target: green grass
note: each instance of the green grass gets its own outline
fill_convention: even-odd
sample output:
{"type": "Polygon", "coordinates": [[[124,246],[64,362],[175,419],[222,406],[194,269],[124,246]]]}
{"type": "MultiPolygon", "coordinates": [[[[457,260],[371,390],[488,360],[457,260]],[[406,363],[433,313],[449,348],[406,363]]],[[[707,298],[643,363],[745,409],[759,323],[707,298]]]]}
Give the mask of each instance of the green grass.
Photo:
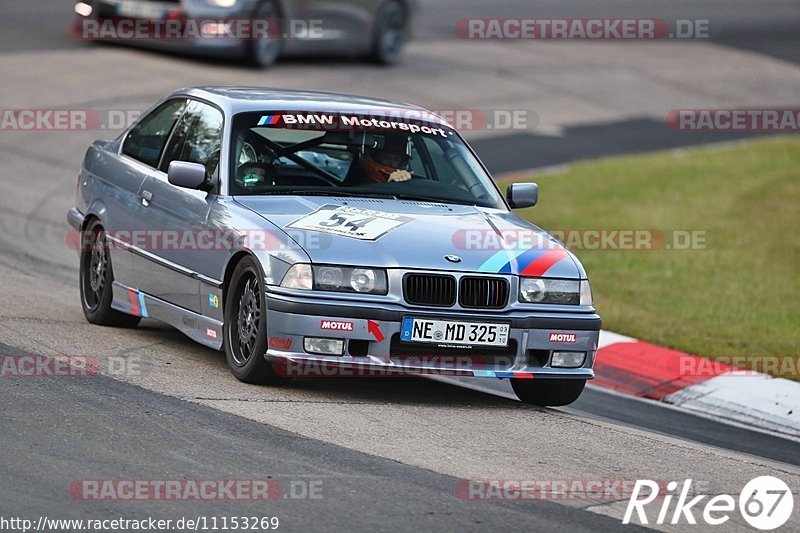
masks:
{"type": "Polygon", "coordinates": [[[705,356],[797,356],[800,352],[800,149],[800,136],[779,136],[751,142],[578,163],[556,173],[531,176],[540,186],[540,205],[518,213],[546,229],[645,229],[706,231],[707,249],[695,250],[602,251],[576,250],[592,281],[596,306],[604,320],[604,328],[654,343],[705,356]]]}

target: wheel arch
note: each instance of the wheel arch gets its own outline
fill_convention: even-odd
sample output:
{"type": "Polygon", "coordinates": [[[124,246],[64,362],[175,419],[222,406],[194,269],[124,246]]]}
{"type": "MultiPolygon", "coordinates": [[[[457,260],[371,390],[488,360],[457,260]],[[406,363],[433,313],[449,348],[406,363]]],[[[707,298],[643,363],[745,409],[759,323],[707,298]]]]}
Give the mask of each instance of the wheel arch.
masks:
{"type": "Polygon", "coordinates": [[[85,216],[80,229],[81,232],[85,231],[94,221],[99,221],[102,227],[102,221],[98,215],[90,212],[85,216]]]}
{"type": "Polygon", "coordinates": [[[106,228],[106,224],[104,219],[107,211],[107,208],[102,199],[95,198],[89,205],[84,216],[84,222],[83,220],[82,230],[86,228],[91,221],[98,220],[103,227],[106,228]]]}
{"type": "Polygon", "coordinates": [[[239,250],[231,256],[225,268],[222,287],[222,308],[224,312],[229,286],[237,266],[246,257],[250,257],[256,264],[261,274],[262,279],[264,279],[263,269],[257,256],[251,250],[239,250]]]}

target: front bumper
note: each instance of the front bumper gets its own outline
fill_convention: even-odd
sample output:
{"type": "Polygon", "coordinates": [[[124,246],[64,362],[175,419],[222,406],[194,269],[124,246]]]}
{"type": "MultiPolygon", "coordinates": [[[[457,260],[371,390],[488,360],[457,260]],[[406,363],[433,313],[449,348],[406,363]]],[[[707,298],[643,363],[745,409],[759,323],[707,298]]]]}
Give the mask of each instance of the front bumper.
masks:
{"type": "Polygon", "coordinates": [[[518,311],[499,313],[467,313],[463,311],[417,310],[393,304],[381,305],[332,300],[324,303],[314,299],[267,292],[266,298],[268,347],[266,358],[274,362],[277,371],[291,377],[435,375],[529,379],[593,379],[593,366],[601,325],[601,318],[596,313],[523,313],[518,311]],[[508,323],[511,327],[508,347],[503,349],[475,347],[460,348],[439,346],[435,344],[406,343],[399,340],[403,317],[443,319],[447,320],[508,323]],[[332,338],[345,340],[344,354],[340,356],[318,355],[304,352],[304,337],[332,338]],[[577,368],[556,368],[551,366],[552,351],[586,352],[584,365],[577,368]],[[551,334],[560,334],[564,342],[551,341],[551,334]],[[336,322],[341,329],[331,330],[330,320],[336,322]]]}
{"type": "Polygon", "coordinates": [[[68,210],[67,215],[67,221],[71,227],[77,230],[82,230],[85,218],[85,215],[79,211],[76,207],[73,207],[68,210]]]}

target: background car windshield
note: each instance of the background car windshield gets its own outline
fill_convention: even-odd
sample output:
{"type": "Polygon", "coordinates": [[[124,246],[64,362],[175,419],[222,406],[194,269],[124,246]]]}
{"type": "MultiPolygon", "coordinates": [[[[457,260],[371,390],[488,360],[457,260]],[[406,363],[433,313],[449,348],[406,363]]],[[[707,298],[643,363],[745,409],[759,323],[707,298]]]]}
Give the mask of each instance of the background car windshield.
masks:
{"type": "Polygon", "coordinates": [[[264,113],[245,113],[234,118],[230,191],[236,195],[314,194],[383,196],[483,206],[505,209],[505,205],[492,180],[457,134],[448,127],[430,125],[422,131],[411,131],[405,128],[412,122],[401,122],[405,126],[387,129],[363,127],[350,129],[306,124],[288,125],[276,117],[273,125],[262,125],[265,117],[283,116],[264,113]]]}

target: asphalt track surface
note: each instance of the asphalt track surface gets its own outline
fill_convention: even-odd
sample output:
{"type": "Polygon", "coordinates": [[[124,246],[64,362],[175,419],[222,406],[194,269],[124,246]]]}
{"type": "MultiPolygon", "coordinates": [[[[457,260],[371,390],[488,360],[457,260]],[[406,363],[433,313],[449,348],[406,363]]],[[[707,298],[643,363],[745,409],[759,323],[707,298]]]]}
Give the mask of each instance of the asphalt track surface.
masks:
{"type": "MultiPolygon", "coordinates": [[[[562,409],[542,409],[425,380],[307,380],[282,390],[238,384],[226,371],[224,356],[196,345],[169,328],[148,320],[135,330],[114,330],[86,325],[77,300],[77,257],[64,246],[64,215],[73,198],[74,172],[84,148],[97,132],[75,133],[3,133],[0,139],[0,275],[3,306],[0,310],[0,355],[42,354],[92,355],[105,364],[113,358],[138,362],[134,370],[84,378],[0,378],[0,396],[4,405],[0,430],[0,513],[5,516],[73,518],[227,516],[253,513],[281,518],[281,529],[378,530],[436,529],[571,530],[619,529],[625,500],[576,500],[508,502],[462,501],[455,491],[459,479],[536,479],[541,480],[634,479],[697,479],[710,494],[735,493],[756,475],[776,475],[794,487],[800,485],[800,447],[796,442],[682,413],[659,405],[588,389],[577,403],[562,409]],[[69,494],[70,483],[82,479],[248,479],[269,477],[288,487],[309,480],[322,481],[322,499],[281,498],[272,502],[85,502],[69,494]]],[[[6,61],[31,53],[30,69],[48,69],[46,54],[57,52],[62,74],[42,85],[21,87],[6,78],[7,98],[53,105],[143,107],[164,92],[160,84],[125,78],[119,58],[157,76],[177,78],[204,65],[155,53],[89,46],[72,41],[62,32],[72,3],[34,0],[6,5],[1,53],[6,61]]],[[[530,146],[519,138],[483,137],[472,142],[495,171],[510,171],[596,156],[678,146],[658,132],[664,126],[642,121],[618,121],[618,131],[601,142],[595,126],[577,126],[533,158],[508,160],[509,143],[519,142],[519,152],[530,146]]],[[[751,3],[725,3],[726,24],[752,37],[734,45],[796,62],[796,36],[783,30],[796,19],[780,1],[754,15],[751,3]]],[[[522,3],[494,3],[481,11],[483,3],[427,3],[418,36],[433,43],[468,7],[474,16],[513,16],[522,3]]],[[[303,62],[291,62],[281,80],[307,77],[303,62]]],[[[675,18],[702,17],[687,3],[674,3],[675,18]]],[[[344,76],[362,71],[348,62],[332,66],[344,76]]],[[[548,5],[535,16],[571,16],[548,5]]],[[[253,74],[218,65],[224,73],[245,77],[253,74]]],[[[624,17],[630,2],[610,4],[624,17]]],[[[740,520],[727,529],[747,531],[740,520]]],[[[682,145],[710,140],[681,138],[682,145]]],[[[325,70],[327,64],[312,63],[313,70],[325,70]]]]}
{"type": "MultiPolygon", "coordinates": [[[[4,405],[4,422],[15,427],[14,438],[4,441],[4,455],[28,461],[1,461],[3,514],[34,518],[46,511],[48,517],[73,518],[97,517],[98,502],[64,498],[65,488],[86,474],[86,465],[93,465],[93,479],[121,479],[129,472],[138,479],[220,479],[273,479],[282,488],[273,501],[198,502],[147,501],[147,515],[167,519],[203,516],[277,516],[287,530],[348,530],[379,531],[448,529],[470,531],[489,526],[510,531],[527,531],[532,527],[555,531],[591,531],[615,526],[614,519],[571,510],[554,502],[487,502],[483,505],[467,505],[456,496],[454,478],[332,445],[201,406],[173,399],[107,377],[81,380],[9,380],[0,389],[0,400],[4,405]],[[325,497],[306,500],[306,490],[325,497]],[[56,417],[40,416],[49,412],[56,417]]],[[[131,502],[104,503],[101,515],[129,516],[131,502]]],[[[2,351],[18,355],[20,351],[6,346],[2,351]]]]}

